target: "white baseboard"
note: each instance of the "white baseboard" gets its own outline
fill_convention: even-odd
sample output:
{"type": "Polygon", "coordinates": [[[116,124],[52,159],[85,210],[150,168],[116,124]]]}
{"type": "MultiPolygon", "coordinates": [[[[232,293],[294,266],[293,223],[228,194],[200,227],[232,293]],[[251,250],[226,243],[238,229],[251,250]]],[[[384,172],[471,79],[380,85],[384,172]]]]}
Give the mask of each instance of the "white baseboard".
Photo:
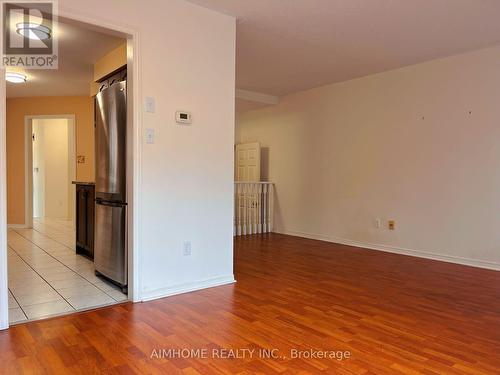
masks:
{"type": "Polygon", "coordinates": [[[277,233],[317,240],[341,244],[351,246],[386,252],[417,257],[422,258],[435,260],[492,270],[500,271],[500,263],[454,256],[425,251],[411,249],[379,244],[365,243],[347,239],[316,234],[288,230],[282,231],[275,230],[277,233]]]}
{"type": "Polygon", "coordinates": [[[144,301],[148,301],[161,298],[195,291],[203,289],[209,288],[235,283],[234,275],[228,275],[230,276],[225,276],[208,279],[190,283],[181,284],[169,287],[163,288],[158,289],[150,291],[142,291],[141,300],[144,301]]]}

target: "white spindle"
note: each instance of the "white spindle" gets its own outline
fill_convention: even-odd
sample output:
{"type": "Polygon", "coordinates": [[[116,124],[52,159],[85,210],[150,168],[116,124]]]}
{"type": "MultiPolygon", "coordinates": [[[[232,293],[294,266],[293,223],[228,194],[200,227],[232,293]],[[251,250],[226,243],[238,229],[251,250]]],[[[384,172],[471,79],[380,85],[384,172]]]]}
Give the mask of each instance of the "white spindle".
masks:
{"type": "Polygon", "coordinates": [[[237,236],[237,220],[238,216],[237,212],[238,202],[237,203],[238,191],[237,193],[238,186],[239,185],[235,184],[234,189],[234,195],[233,200],[234,204],[233,221],[233,236],[237,236]]]}
{"type": "Polygon", "coordinates": [[[247,184],[245,184],[241,187],[243,188],[242,195],[243,207],[242,205],[243,215],[242,214],[243,221],[243,226],[242,233],[243,235],[247,235],[247,184]]]}
{"type": "Polygon", "coordinates": [[[241,236],[240,235],[242,234],[241,219],[241,185],[237,184],[237,227],[237,235],[241,236]]]}
{"type": "Polygon", "coordinates": [[[261,209],[262,199],[262,190],[263,186],[262,184],[258,184],[257,189],[257,205],[256,209],[257,215],[257,233],[262,233],[262,213],[261,209]]]}
{"type": "Polygon", "coordinates": [[[274,209],[273,211],[274,203],[274,185],[269,185],[269,192],[268,196],[269,202],[269,219],[268,232],[272,232],[273,227],[274,215],[274,209]]]}
{"type": "Polygon", "coordinates": [[[268,196],[269,189],[269,185],[265,185],[264,187],[265,189],[264,198],[265,206],[263,210],[263,217],[265,229],[264,227],[264,233],[268,233],[269,232],[268,221],[268,215],[269,199],[268,201],[269,194],[268,196]]]}
{"type": "Polygon", "coordinates": [[[250,189],[250,200],[249,204],[250,214],[250,225],[251,227],[250,234],[254,234],[255,213],[254,210],[254,191],[255,183],[254,185],[253,183],[249,185],[250,189]]]}
{"type": "Polygon", "coordinates": [[[252,200],[252,204],[253,224],[253,230],[252,234],[257,234],[258,232],[258,188],[260,184],[254,183],[252,189],[253,189],[252,200]]]}
{"type": "Polygon", "coordinates": [[[253,202],[254,196],[254,184],[250,184],[249,187],[250,192],[249,195],[249,211],[250,215],[249,216],[250,226],[250,230],[249,234],[254,234],[254,213],[253,206],[254,200],[253,202]]]}

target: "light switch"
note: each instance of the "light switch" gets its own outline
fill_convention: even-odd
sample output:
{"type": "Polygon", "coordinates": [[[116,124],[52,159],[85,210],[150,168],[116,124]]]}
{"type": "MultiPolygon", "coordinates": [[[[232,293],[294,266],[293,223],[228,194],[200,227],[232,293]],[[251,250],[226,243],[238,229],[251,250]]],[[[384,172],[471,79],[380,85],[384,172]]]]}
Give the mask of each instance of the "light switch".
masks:
{"type": "Polygon", "coordinates": [[[145,140],[147,144],[154,144],[154,140],[155,134],[154,129],[150,128],[147,128],[145,131],[145,140]]]}
{"type": "Polygon", "coordinates": [[[146,97],[145,105],[146,107],[146,112],[151,113],[155,113],[156,108],[155,99],[152,97],[146,97]]]}

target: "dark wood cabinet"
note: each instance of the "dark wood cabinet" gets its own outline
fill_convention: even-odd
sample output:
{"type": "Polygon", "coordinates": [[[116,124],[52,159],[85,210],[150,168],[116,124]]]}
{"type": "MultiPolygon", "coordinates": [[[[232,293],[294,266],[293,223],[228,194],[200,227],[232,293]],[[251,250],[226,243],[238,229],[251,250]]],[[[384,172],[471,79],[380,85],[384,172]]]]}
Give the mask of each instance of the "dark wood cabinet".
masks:
{"type": "Polygon", "coordinates": [[[77,183],[76,186],[76,253],[87,256],[93,260],[94,254],[94,221],[95,199],[95,187],[91,184],[81,184],[77,183]]]}

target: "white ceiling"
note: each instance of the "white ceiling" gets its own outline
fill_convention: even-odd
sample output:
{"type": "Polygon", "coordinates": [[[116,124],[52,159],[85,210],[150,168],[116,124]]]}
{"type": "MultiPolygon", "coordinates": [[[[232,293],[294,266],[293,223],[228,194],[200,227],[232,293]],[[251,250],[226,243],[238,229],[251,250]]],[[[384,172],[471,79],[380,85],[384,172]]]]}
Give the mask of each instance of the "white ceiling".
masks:
{"type": "Polygon", "coordinates": [[[237,17],[237,88],[244,89],[278,96],[330,83],[342,81],[488,46],[500,43],[500,0],[189,0],[194,3],[237,17]]]}
{"type": "Polygon", "coordinates": [[[14,84],[7,82],[7,97],[63,96],[69,96],[90,95],[90,83],[93,79],[93,64],[100,58],[124,42],[124,39],[104,33],[79,23],[69,21],[59,22],[58,26],[59,43],[58,62],[58,70],[28,70],[24,72],[28,77],[28,81],[23,84],[14,84]]]}

